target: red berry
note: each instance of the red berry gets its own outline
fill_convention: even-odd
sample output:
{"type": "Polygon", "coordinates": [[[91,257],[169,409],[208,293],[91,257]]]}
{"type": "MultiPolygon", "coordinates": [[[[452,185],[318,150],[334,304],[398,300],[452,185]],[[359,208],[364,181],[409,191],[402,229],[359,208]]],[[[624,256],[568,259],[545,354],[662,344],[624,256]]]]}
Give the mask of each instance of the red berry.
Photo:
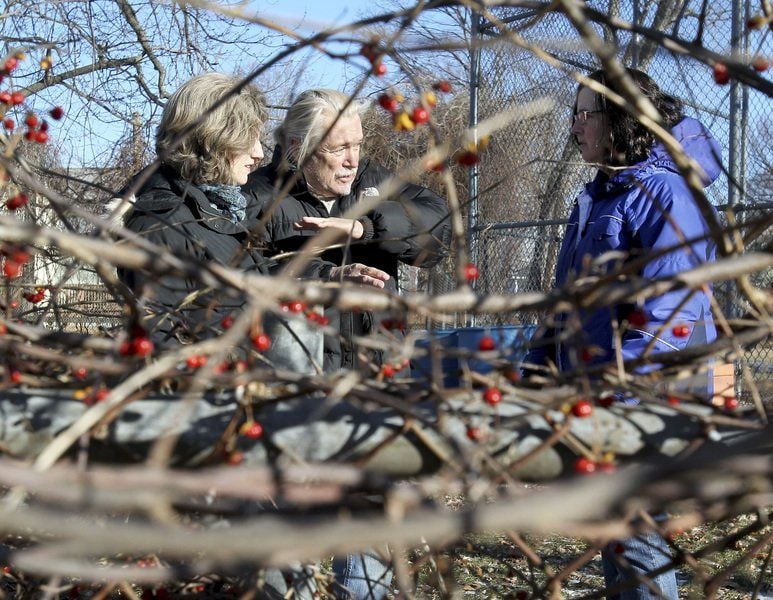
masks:
{"type": "Polygon", "coordinates": [[[588,363],[592,361],[594,355],[590,348],[586,347],[583,347],[580,352],[580,358],[584,363],[588,363]]]}
{"type": "Polygon", "coordinates": [[[23,104],[25,100],[25,95],[20,92],[16,91],[18,92],[13,92],[10,97],[11,99],[11,104],[15,105],[19,105],[23,104]]]}
{"type": "Polygon", "coordinates": [[[724,408],[729,411],[735,411],[739,406],[739,402],[737,398],[733,396],[724,398],[724,408]]]}
{"type": "Polygon", "coordinates": [[[500,403],[502,399],[502,393],[498,388],[494,387],[490,387],[485,390],[483,395],[484,401],[490,405],[494,406],[500,403]]]}
{"type": "Polygon", "coordinates": [[[382,375],[386,378],[390,378],[394,376],[396,372],[394,366],[390,364],[386,364],[382,366],[381,371],[382,375]]]}
{"type": "Polygon", "coordinates": [[[42,131],[48,131],[49,126],[47,121],[43,120],[41,122],[39,126],[39,130],[42,131]]]}
{"type": "Polygon", "coordinates": [[[724,85],[728,83],[730,79],[730,74],[727,66],[724,63],[718,62],[713,66],[713,76],[716,83],[720,85],[724,85]]]}
{"type": "Polygon", "coordinates": [[[3,269],[4,275],[9,278],[14,278],[18,277],[21,273],[23,266],[11,260],[6,259],[3,269]]]}
{"type": "Polygon", "coordinates": [[[452,89],[451,83],[446,80],[442,80],[433,84],[433,88],[443,93],[450,93],[452,89]]]}
{"type": "Polygon", "coordinates": [[[770,65],[769,61],[765,58],[761,56],[756,56],[753,60],[751,64],[752,68],[756,71],[760,73],[767,71],[769,69],[770,65]]]}
{"type": "Polygon", "coordinates": [[[17,58],[12,56],[12,57],[7,58],[4,64],[4,70],[10,72],[18,67],[19,61],[17,58]]]}
{"type": "Polygon", "coordinates": [[[585,418],[590,417],[593,412],[593,406],[591,402],[586,399],[584,399],[576,402],[572,407],[572,412],[576,417],[581,418],[585,418]]]}
{"type": "Polygon", "coordinates": [[[259,423],[255,421],[246,421],[240,429],[240,433],[244,436],[251,439],[257,439],[261,438],[264,432],[263,426],[259,423]]]}
{"type": "Polygon", "coordinates": [[[304,311],[306,307],[304,303],[300,301],[291,301],[288,305],[289,312],[294,313],[300,313],[304,311]]]}
{"type": "Polygon", "coordinates": [[[672,396],[668,396],[667,399],[667,403],[670,405],[674,406],[678,405],[682,402],[681,401],[678,397],[672,396]]]}
{"type": "Polygon", "coordinates": [[[228,362],[220,362],[215,368],[215,373],[218,374],[222,374],[227,372],[230,370],[231,366],[228,362]]]}
{"type": "Polygon", "coordinates": [[[25,206],[28,202],[29,199],[27,195],[23,193],[18,193],[6,201],[6,206],[9,210],[14,211],[25,206]]]}
{"type": "Polygon", "coordinates": [[[222,328],[226,330],[233,326],[234,320],[233,316],[229,315],[225,315],[221,320],[220,324],[222,328]]]}
{"type": "Polygon", "coordinates": [[[375,45],[370,43],[367,43],[362,45],[359,52],[361,56],[365,57],[372,65],[378,58],[379,54],[375,45]]]}
{"type": "Polygon", "coordinates": [[[378,97],[378,102],[381,107],[388,112],[395,114],[399,109],[399,104],[398,100],[394,97],[387,94],[383,94],[378,97]]]}
{"type": "Polygon", "coordinates": [[[466,435],[470,440],[475,441],[479,441],[483,439],[484,435],[482,430],[478,427],[471,426],[466,429],[466,435]]]}
{"type": "Polygon", "coordinates": [[[0,92],[0,103],[6,104],[10,104],[12,103],[12,99],[11,95],[9,91],[2,91],[4,92],[0,92]]]}
{"type": "Polygon", "coordinates": [[[639,309],[634,309],[629,313],[627,318],[629,325],[633,327],[640,328],[646,326],[648,321],[647,316],[643,310],[639,309]]]}
{"type": "Polygon", "coordinates": [[[756,14],[749,18],[746,24],[748,29],[756,30],[760,29],[765,25],[766,21],[765,17],[760,14],[756,14]]]}
{"type": "Polygon", "coordinates": [[[60,106],[55,106],[49,113],[53,119],[58,121],[62,119],[64,115],[64,111],[62,107],[60,106]]]}
{"type": "Polygon", "coordinates": [[[598,398],[597,401],[598,405],[607,408],[611,406],[615,403],[615,396],[610,394],[611,395],[605,395],[598,398]]]}
{"type": "Polygon", "coordinates": [[[387,73],[387,69],[388,70],[386,66],[383,62],[379,62],[378,64],[374,66],[374,74],[379,77],[383,76],[387,73]]]}
{"type": "Polygon", "coordinates": [[[511,383],[518,383],[521,379],[521,375],[519,370],[515,368],[511,367],[507,367],[503,372],[504,377],[511,383]]]}
{"type": "Polygon", "coordinates": [[[132,340],[131,345],[131,354],[142,357],[146,356],[152,353],[154,347],[154,343],[149,338],[145,337],[139,337],[132,340]]]}
{"type": "Polygon", "coordinates": [[[24,139],[28,141],[35,141],[37,133],[37,131],[35,130],[27,130],[24,135],[24,139]]]}
{"type": "Polygon", "coordinates": [[[16,369],[11,369],[9,372],[9,378],[10,382],[16,384],[16,383],[20,383],[22,380],[22,375],[20,371],[16,369]]]}
{"type": "Polygon", "coordinates": [[[238,451],[236,451],[229,454],[227,461],[229,465],[234,466],[238,465],[244,461],[244,454],[238,451]]]}
{"type": "Polygon", "coordinates": [[[79,367],[81,368],[77,368],[72,371],[72,375],[77,379],[83,380],[87,378],[88,374],[88,370],[84,367],[79,367]]]}
{"type": "Polygon", "coordinates": [[[187,358],[186,363],[187,366],[192,369],[197,369],[203,367],[207,362],[207,357],[202,355],[194,355],[187,358]]]}
{"type": "Polygon", "coordinates": [[[11,131],[15,128],[15,122],[12,118],[8,117],[3,120],[3,127],[8,130],[11,131]]]}
{"type": "Polygon", "coordinates": [[[468,263],[465,267],[464,271],[465,279],[469,282],[476,280],[480,276],[480,272],[477,266],[472,263],[468,263]]]}
{"type": "Polygon", "coordinates": [[[94,400],[97,402],[101,402],[105,400],[109,395],[110,394],[110,390],[106,388],[100,388],[94,395],[94,400]]]}
{"type": "Polygon", "coordinates": [[[37,127],[39,123],[39,119],[38,118],[35,114],[30,112],[26,115],[25,119],[25,123],[28,127],[33,128],[37,127]]]}
{"type": "Polygon", "coordinates": [[[271,339],[266,333],[260,333],[253,336],[251,340],[253,347],[260,352],[265,352],[270,348],[271,344],[271,339]]]}
{"type": "Polygon", "coordinates": [[[625,547],[619,542],[615,544],[614,551],[617,554],[623,554],[625,551],[625,547]]]}
{"type": "Polygon", "coordinates": [[[46,131],[42,130],[38,130],[35,134],[35,141],[38,143],[42,144],[47,143],[50,137],[46,131]]]}
{"type": "Polygon", "coordinates": [[[690,328],[686,325],[680,324],[672,327],[672,333],[675,337],[680,338],[684,338],[690,336],[690,328]]]}
{"type": "Polygon", "coordinates": [[[468,166],[468,167],[476,165],[479,161],[479,155],[475,152],[470,151],[466,151],[457,156],[457,163],[463,166],[468,166]]]}
{"type": "Polygon", "coordinates": [[[483,336],[479,342],[479,350],[484,351],[490,351],[496,349],[496,344],[494,338],[490,336],[483,336]]]}
{"type": "Polygon", "coordinates": [[[428,110],[423,106],[417,106],[413,111],[411,117],[413,121],[417,124],[421,124],[426,123],[430,120],[430,114],[428,110]]]}
{"type": "Polygon", "coordinates": [[[588,474],[592,473],[596,471],[596,463],[589,459],[585,457],[579,457],[574,464],[574,471],[579,474],[588,474]]]}

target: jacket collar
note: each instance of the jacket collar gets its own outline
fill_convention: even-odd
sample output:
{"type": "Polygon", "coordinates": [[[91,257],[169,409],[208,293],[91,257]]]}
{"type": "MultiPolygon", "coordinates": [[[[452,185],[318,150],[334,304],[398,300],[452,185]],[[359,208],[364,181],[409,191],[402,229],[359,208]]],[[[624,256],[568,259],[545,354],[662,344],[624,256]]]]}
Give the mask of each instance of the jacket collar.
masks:
{"type": "Polygon", "coordinates": [[[156,212],[172,210],[179,207],[180,200],[188,207],[198,224],[216,232],[231,235],[247,233],[257,224],[258,207],[252,198],[248,198],[245,220],[235,223],[211,205],[210,201],[201,189],[191,182],[183,179],[172,169],[166,166],[162,166],[148,178],[137,194],[138,199],[134,211],[156,212]]]}

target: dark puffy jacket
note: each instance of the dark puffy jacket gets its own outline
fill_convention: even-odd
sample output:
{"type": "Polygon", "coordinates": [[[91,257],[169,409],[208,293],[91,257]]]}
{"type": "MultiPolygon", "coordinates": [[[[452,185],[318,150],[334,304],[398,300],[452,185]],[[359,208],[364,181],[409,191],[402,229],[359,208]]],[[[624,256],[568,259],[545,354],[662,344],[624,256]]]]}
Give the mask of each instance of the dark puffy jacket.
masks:
{"type": "MultiPolygon", "coordinates": [[[[138,192],[133,211],[126,220],[126,227],[149,241],[164,247],[176,256],[237,267],[245,271],[267,274],[269,262],[257,248],[250,247],[248,229],[255,224],[259,209],[254,202],[248,202],[246,218],[242,222],[234,223],[212,206],[206,196],[198,187],[180,178],[171,170],[163,167],[150,177],[138,192]]],[[[150,321],[155,341],[162,343],[174,337],[185,341],[208,337],[217,329],[222,318],[244,303],[240,295],[227,296],[205,293],[191,299],[191,294],[202,290],[199,280],[169,275],[160,279],[134,270],[119,270],[119,276],[138,295],[143,294],[148,310],[157,315],[150,321]]]]}
{"type": "MultiPolygon", "coordinates": [[[[673,247],[677,249],[647,261],[637,275],[646,280],[664,279],[714,260],[714,245],[708,237],[708,228],[684,180],[665,148],[658,143],[646,160],[609,177],[600,172],[575,202],[557,262],[555,284],[559,288],[588,269],[589,261],[606,253],[623,252],[629,262],[673,247]],[[690,244],[690,248],[679,247],[681,234],[686,239],[704,238],[690,244]],[[580,230],[582,206],[587,206],[588,214],[584,227],[580,230]]],[[[667,352],[713,340],[716,336],[709,299],[700,289],[684,302],[690,291],[676,290],[661,295],[647,298],[641,307],[647,322],[645,326],[625,328],[621,342],[621,351],[624,361],[640,357],[654,338],[653,352],[667,352]],[[670,325],[656,338],[656,330],[674,314],[670,324],[687,324],[690,332],[686,337],[675,336],[670,325]]],[[[612,316],[622,322],[634,307],[630,305],[619,305],[613,314],[606,308],[579,314],[582,324],[580,335],[554,344],[536,346],[525,359],[528,363],[543,364],[550,358],[562,371],[578,367],[578,350],[584,346],[594,345],[601,351],[590,363],[601,363],[614,360],[615,355],[612,316]]],[[[704,183],[707,187],[720,173],[720,148],[708,130],[698,121],[685,117],[671,132],[682,145],[685,152],[701,166],[706,176],[704,183]]],[[[592,267],[602,273],[610,269],[620,257],[610,253],[608,261],[592,267]]],[[[567,314],[558,314],[556,327],[560,331],[563,327],[567,314]]],[[[544,339],[556,337],[556,330],[550,329],[544,339]]]]}
{"type": "MultiPolygon", "coordinates": [[[[446,254],[450,241],[450,226],[446,201],[427,188],[405,183],[393,197],[385,198],[365,216],[366,234],[364,240],[353,240],[349,247],[328,249],[320,258],[339,265],[357,262],[381,269],[392,276],[386,287],[396,290],[399,262],[422,267],[432,267],[446,254]]],[[[271,213],[266,226],[268,255],[298,251],[316,231],[294,231],[293,224],[305,216],[322,217],[341,216],[362,198],[379,196],[379,185],[391,177],[392,173],[367,159],[362,159],[350,193],[337,201],[331,211],[309,193],[302,176],[271,213]]],[[[325,338],[325,367],[328,371],[358,366],[356,351],[350,342],[353,336],[365,335],[378,325],[376,316],[369,312],[337,314],[329,309],[327,313],[333,326],[338,325],[341,335],[339,339],[325,338]]],[[[254,172],[243,189],[261,206],[269,207],[286,178],[279,170],[280,149],[276,149],[273,163],[254,172]]],[[[323,264],[316,275],[326,279],[331,269],[323,264]]],[[[381,362],[377,354],[374,361],[381,362]]]]}

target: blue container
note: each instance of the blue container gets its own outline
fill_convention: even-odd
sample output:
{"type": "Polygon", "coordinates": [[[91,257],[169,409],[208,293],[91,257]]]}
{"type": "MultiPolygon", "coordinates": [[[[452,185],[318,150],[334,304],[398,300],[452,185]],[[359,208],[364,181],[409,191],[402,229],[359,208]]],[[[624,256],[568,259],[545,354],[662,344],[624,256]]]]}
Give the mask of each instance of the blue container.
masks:
{"type": "MultiPolygon", "coordinates": [[[[514,325],[512,326],[486,327],[476,327],[431,331],[425,332],[426,337],[417,342],[416,347],[428,350],[432,341],[443,349],[442,366],[444,387],[457,387],[460,383],[460,373],[465,360],[471,370],[485,374],[492,370],[491,363],[471,356],[478,352],[481,339],[485,336],[490,336],[494,339],[500,358],[517,365],[526,355],[528,342],[536,329],[536,325],[514,325]]],[[[432,373],[430,354],[411,361],[411,375],[416,378],[430,378],[432,373]]]]}

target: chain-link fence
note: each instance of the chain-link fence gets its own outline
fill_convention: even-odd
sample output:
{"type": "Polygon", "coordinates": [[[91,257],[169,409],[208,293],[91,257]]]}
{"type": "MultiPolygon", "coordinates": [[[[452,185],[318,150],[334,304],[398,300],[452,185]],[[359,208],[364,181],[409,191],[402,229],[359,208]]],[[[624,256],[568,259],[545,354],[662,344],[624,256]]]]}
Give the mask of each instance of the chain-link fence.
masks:
{"type": "MultiPolygon", "coordinates": [[[[583,183],[594,175],[581,161],[569,135],[571,113],[577,84],[566,71],[590,72],[600,65],[587,49],[569,19],[561,13],[522,8],[498,9],[491,20],[473,14],[476,51],[472,53],[471,83],[472,125],[511,107],[545,97],[554,101],[554,109],[543,116],[512,124],[497,133],[471,176],[469,225],[471,254],[483,274],[475,285],[479,295],[549,290],[563,231],[562,222],[583,183]],[[561,63],[561,68],[552,67],[526,47],[530,44],[546,50],[561,63]]],[[[709,127],[722,146],[725,171],[706,191],[708,199],[716,206],[730,204],[738,208],[769,205],[773,192],[773,130],[773,108],[764,94],[731,81],[730,85],[718,86],[709,67],[690,56],[669,51],[639,35],[594,24],[597,34],[618,49],[618,56],[625,64],[648,72],[664,90],[683,99],[687,115],[696,117],[709,127]]],[[[766,34],[750,31],[743,26],[752,9],[750,0],[708,3],[697,0],[676,0],[617,2],[601,0],[586,3],[599,13],[702,44],[706,48],[723,54],[732,51],[740,58],[771,53],[766,34]]],[[[747,352],[748,365],[758,383],[769,386],[771,371],[770,344],[768,339],[747,352]]],[[[724,286],[716,294],[727,315],[740,316],[748,309],[735,286],[724,286]]],[[[502,314],[482,317],[464,316],[468,324],[488,326],[531,322],[533,315],[502,314]]],[[[770,287],[771,272],[754,278],[756,286],[770,287]]],[[[743,219],[751,224],[762,210],[745,211],[743,219]]]]}

